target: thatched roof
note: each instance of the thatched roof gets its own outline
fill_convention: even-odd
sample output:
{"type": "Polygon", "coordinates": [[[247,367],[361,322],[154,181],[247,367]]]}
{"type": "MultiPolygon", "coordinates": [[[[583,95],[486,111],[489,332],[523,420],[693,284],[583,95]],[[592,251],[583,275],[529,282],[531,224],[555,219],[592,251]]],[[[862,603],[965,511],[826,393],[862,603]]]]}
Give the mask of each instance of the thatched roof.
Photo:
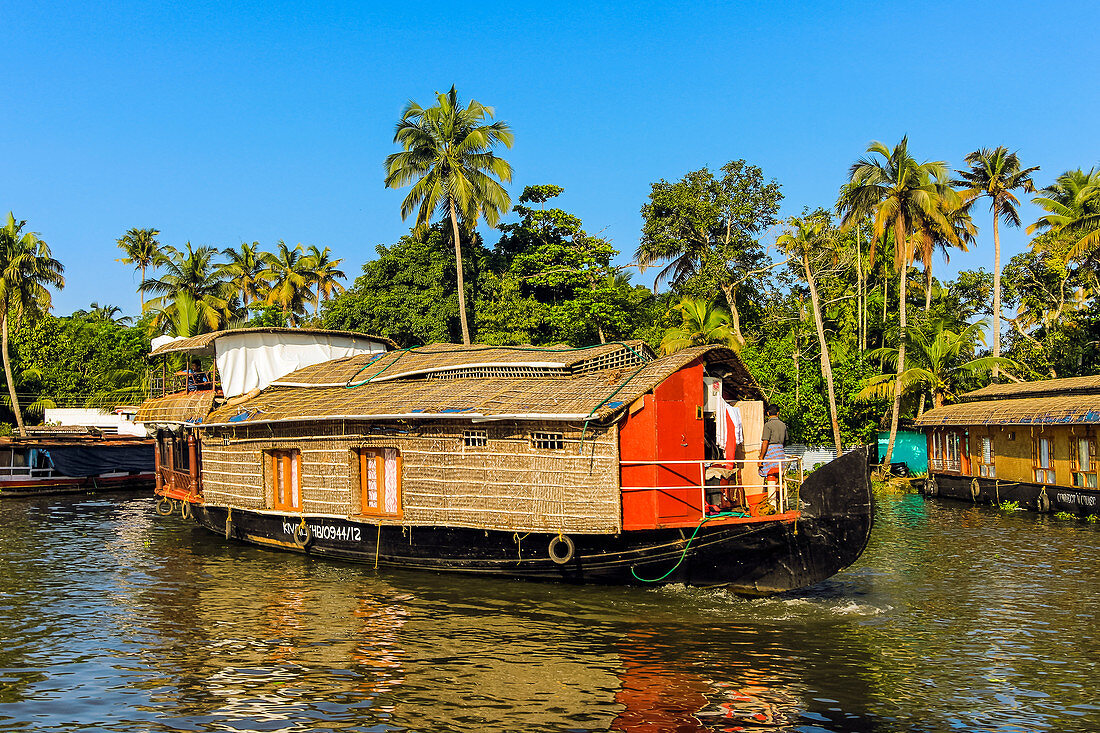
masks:
{"type": "Polygon", "coordinates": [[[215,410],[205,421],[207,425],[299,421],[304,422],[349,419],[443,419],[459,417],[477,419],[608,420],[684,366],[702,358],[710,372],[723,375],[745,396],[761,398],[762,392],[733,351],[715,346],[693,347],[662,358],[654,358],[639,344],[618,343],[585,349],[558,347],[491,347],[439,344],[408,351],[356,356],[302,369],[279,380],[250,401],[215,410]]]}
{"type": "Polygon", "coordinates": [[[213,406],[214,390],[201,390],[190,392],[182,392],[148,400],[141,405],[134,422],[143,423],[194,424],[202,422],[213,406]]]}
{"type": "Polygon", "coordinates": [[[181,353],[204,354],[213,353],[213,345],[216,340],[223,337],[259,333],[314,335],[322,337],[331,336],[377,341],[395,349],[398,347],[391,339],[356,332],[318,329],[312,329],[265,327],[248,328],[217,331],[188,338],[175,340],[157,347],[149,355],[156,356],[171,353],[181,353]]]}
{"type": "Polygon", "coordinates": [[[1032,382],[992,385],[961,395],[959,404],[949,405],[931,410],[915,421],[917,427],[988,425],[1039,425],[1100,423],[1100,376],[1085,376],[1032,382]]]}
{"type": "Polygon", "coordinates": [[[565,377],[604,369],[636,366],[655,358],[653,353],[642,341],[627,341],[580,348],[564,346],[537,347],[529,346],[467,346],[445,343],[438,343],[374,355],[348,357],[304,368],[273,382],[273,386],[319,387],[382,382],[396,379],[425,378],[453,379],[471,377],[505,377],[554,376],[565,377]]]}
{"type": "Polygon", "coordinates": [[[920,427],[988,425],[1020,425],[1091,424],[1100,423],[1100,393],[1085,395],[1067,395],[1010,399],[994,399],[950,405],[930,410],[914,422],[920,427]]]}
{"type": "Polygon", "coordinates": [[[971,402],[994,399],[1080,394],[1100,394],[1100,375],[1045,380],[1029,382],[991,385],[965,394],[960,397],[960,402],[971,402]]]}

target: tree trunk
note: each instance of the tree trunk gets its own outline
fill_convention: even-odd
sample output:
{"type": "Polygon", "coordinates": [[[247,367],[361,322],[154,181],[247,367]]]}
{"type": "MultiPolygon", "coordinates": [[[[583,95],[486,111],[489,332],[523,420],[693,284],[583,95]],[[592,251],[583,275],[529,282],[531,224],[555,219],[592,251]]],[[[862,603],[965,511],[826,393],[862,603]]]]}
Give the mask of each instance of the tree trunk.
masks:
{"type": "Polygon", "coordinates": [[[842,443],[838,421],[831,363],[820,310],[819,301],[816,285],[810,266],[808,257],[804,252],[803,261],[807,283],[809,287],[816,329],[819,342],[822,373],[826,383],[831,422],[837,457],[843,453],[842,443]]]}
{"type": "Polygon", "coordinates": [[[859,227],[858,222],[856,228],[857,252],[856,266],[857,272],[857,346],[861,354],[865,349],[865,343],[863,337],[864,311],[863,304],[864,297],[863,286],[863,279],[861,258],[862,256],[859,227]]]}
{"type": "Polygon", "coordinates": [[[464,288],[463,265],[461,251],[459,226],[458,225],[456,209],[453,201],[450,201],[450,215],[452,226],[456,259],[457,283],[461,327],[464,345],[471,345],[467,320],[464,288]]]}
{"type": "Polygon", "coordinates": [[[741,331],[739,313],[735,304],[735,286],[723,284],[721,287],[728,305],[730,312],[732,329],[735,338],[738,343],[739,348],[744,345],[745,341],[741,331]]]}
{"type": "Polygon", "coordinates": [[[930,306],[932,287],[932,275],[930,262],[926,270],[925,297],[924,311],[926,315],[930,310],[930,306]]]}
{"type": "MultiPolygon", "coordinates": [[[[895,383],[895,392],[891,416],[890,431],[887,449],[883,464],[889,468],[896,439],[900,412],[901,392],[900,376],[905,370],[906,299],[908,262],[906,257],[900,269],[901,273],[899,295],[899,316],[900,332],[899,336],[897,377],[895,383]]],[[[904,236],[901,241],[905,241],[904,236]]]]}
{"type": "Polygon", "coordinates": [[[146,265],[142,264],[141,269],[141,282],[139,285],[138,293],[139,291],[140,309],[141,307],[140,313],[144,314],[145,303],[144,298],[144,292],[140,285],[144,283],[146,276],[146,265]]]}
{"type": "Polygon", "coordinates": [[[7,381],[12,408],[17,424],[20,436],[26,436],[26,429],[22,417],[11,370],[9,354],[9,336],[8,329],[9,321],[6,309],[0,318],[2,322],[0,329],[2,333],[2,353],[5,376],[7,381]]]}
{"type": "MultiPolygon", "coordinates": [[[[1001,291],[1000,282],[1001,276],[999,230],[998,226],[999,210],[995,207],[993,211],[993,230],[995,254],[994,258],[993,309],[993,357],[1000,357],[1000,345],[1001,291]]],[[[998,379],[1000,375],[999,365],[995,365],[993,369],[993,378],[998,379]]]]}

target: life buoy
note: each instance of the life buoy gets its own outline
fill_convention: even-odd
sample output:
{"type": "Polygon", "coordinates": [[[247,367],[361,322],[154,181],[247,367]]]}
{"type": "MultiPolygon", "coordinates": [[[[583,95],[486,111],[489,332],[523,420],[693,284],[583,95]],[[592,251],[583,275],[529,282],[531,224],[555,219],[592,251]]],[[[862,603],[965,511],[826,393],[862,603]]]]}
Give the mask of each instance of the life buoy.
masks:
{"type": "Polygon", "coordinates": [[[311,543],[313,539],[312,532],[307,524],[304,521],[299,524],[295,530],[293,539],[296,545],[303,549],[307,548],[311,543]]]}
{"type": "Polygon", "coordinates": [[[1051,503],[1044,487],[1039,494],[1037,503],[1039,511],[1045,513],[1049,512],[1051,508],[1051,503]]]}
{"type": "Polygon", "coordinates": [[[185,500],[180,502],[180,510],[181,516],[185,519],[190,519],[192,516],[192,511],[191,502],[185,500]]]}
{"type": "Polygon", "coordinates": [[[567,564],[573,558],[575,547],[573,541],[567,536],[562,533],[551,539],[548,549],[549,558],[556,564],[561,565],[567,564]],[[564,552],[559,552],[560,546],[564,546],[564,552]]]}
{"type": "Polygon", "coordinates": [[[161,516],[168,516],[174,511],[173,502],[167,497],[162,497],[157,503],[155,507],[156,512],[161,516]]]}
{"type": "Polygon", "coordinates": [[[977,478],[973,478],[970,485],[970,491],[971,497],[973,501],[977,501],[979,497],[980,493],[980,486],[977,478]]]}

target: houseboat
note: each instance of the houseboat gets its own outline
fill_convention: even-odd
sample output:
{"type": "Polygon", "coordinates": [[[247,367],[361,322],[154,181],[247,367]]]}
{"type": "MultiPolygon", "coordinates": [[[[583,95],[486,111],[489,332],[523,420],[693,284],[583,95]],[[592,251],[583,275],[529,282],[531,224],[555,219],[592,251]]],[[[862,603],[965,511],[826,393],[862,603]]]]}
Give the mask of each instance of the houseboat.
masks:
{"type": "Polygon", "coordinates": [[[147,490],[154,485],[154,440],[130,435],[107,435],[95,428],[80,426],[51,426],[28,429],[28,436],[0,437],[0,495],[5,497],[107,490],[147,490]]]}
{"type": "Polygon", "coordinates": [[[961,396],[959,403],[929,410],[915,422],[927,434],[929,470],[924,493],[973,501],[1000,503],[1010,500],[1033,510],[1094,514],[1100,513],[1100,493],[1097,482],[1097,442],[1100,423],[1100,375],[988,386],[961,396]]]}
{"type": "MultiPolygon", "coordinates": [[[[360,352],[320,359],[292,371],[251,365],[268,359],[261,348],[236,348],[246,336],[230,331],[162,346],[154,356],[174,355],[187,363],[214,356],[213,389],[176,392],[145,402],[137,417],[157,433],[159,510],[164,514],[177,510],[227,539],[381,566],[576,582],[724,584],[742,593],[768,594],[810,585],[833,575],[861,556],[874,520],[865,453],[846,454],[802,479],[797,459],[764,465],[758,458],[764,409],[763,393],[732,350],[700,346],[658,359],[640,342],[617,342],[585,348],[432,345],[393,351],[385,340],[361,335],[360,352]],[[265,379],[241,379],[242,369],[265,379]]],[[[332,332],[294,331],[266,335],[326,342],[332,332]]]]}

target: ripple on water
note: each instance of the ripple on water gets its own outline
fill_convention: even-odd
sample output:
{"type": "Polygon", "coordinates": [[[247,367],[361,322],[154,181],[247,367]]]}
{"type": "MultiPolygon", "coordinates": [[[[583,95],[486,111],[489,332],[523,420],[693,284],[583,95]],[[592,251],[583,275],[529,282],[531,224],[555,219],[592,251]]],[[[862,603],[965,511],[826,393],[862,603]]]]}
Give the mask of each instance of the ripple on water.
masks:
{"type": "Polygon", "coordinates": [[[748,599],[712,587],[598,588],[392,573],[230,544],[177,518],[157,519],[149,499],[62,498],[0,502],[0,542],[7,571],[0,576],[0,729],[71,730],[695,730],[766,724],[771,729],[808,731],[1087,730],[1100,728],[1100,712],[1091,693],[1099,676],[1094,572],[1100,558],[1100,534],[1092,527],[907,496],[884,499],[869,550],[855,567],[813,588],[772,598],[748,599]]]}

